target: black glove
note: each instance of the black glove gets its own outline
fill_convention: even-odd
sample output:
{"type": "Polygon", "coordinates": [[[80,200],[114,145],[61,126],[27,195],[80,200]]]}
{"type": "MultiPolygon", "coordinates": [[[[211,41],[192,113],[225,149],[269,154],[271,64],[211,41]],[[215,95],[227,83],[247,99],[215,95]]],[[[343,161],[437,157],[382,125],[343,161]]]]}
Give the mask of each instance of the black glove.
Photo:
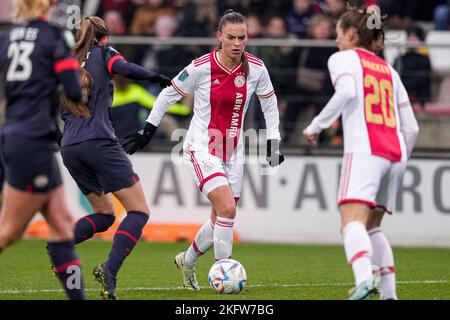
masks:
{"type": "Polygon", "coordinates": [[[171,80],[171,79],[161,74],[157,73],[155,73],[149,80],[154,83],[158,83],[162,88],[168,87],[168,86],[172,85],[171,80]]]}
{"type": "Polygon", "coordinates": [[[280,152],[279,148],[280,140],[271,139],[267,141],[267,152],[266,159],[271,167],[275,167],[279,165],[283,162],[284,162],[284,157],[282,153],[280,152]]]}
{"type": "Polygon", "coordinates": [[[149,144],[153,136],[157,129],[157,127],[147,122],[145,128],[141,130],[134,134],[125,137],[125,139],[130,139],[124,143],[123,147],[126,153],[131,155],[135,153],[136,151],[141,150],[147,145],[149,144]]]}

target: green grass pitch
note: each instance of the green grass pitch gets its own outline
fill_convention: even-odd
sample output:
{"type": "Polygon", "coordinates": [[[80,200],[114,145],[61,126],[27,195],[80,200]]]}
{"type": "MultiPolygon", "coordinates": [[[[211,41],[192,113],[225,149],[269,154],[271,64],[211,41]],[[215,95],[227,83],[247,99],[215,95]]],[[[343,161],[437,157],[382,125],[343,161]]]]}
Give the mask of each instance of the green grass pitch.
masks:
{"type": "MultiPolygon", "coordinates": [[[[213,254],[212,250],[200,259],[197,269],[197,273],[202,289],[197,293],[180,288],[181,274],[173,264],[173,256],[188,247],[186,243],[165,244],[140,242],[119,272],[117,294],[120,299],[244,299],[347,299],[347,291],[352,285],[353,279],[351,270],[346,263],[343,248],[338,246],[279,245],[271,244],[239,244],[234,247],[233,257],[244,265],[248,274],[248,283],[245,291],[238,295],[216,295],[209,287],[207,281],[207,273],[213,262],[213,254]]],[[[40,240],[23,240],[0,255],[0,300],[9,299],[66,299],[56,279],[51,273],[45,247],[45,242],[40,240]]],[[[398,285],[397,284],[399,299],[441,299],[450,300],[450,249],[412,248],[394,248],[398,285]]],[[[96,264],[106,259],[112,243],[99,240],[92,240],[79,245],[77,249],[81,259],[88,299],[99,299],[99,285],[93,280],[92,269],[96,264]]]]}

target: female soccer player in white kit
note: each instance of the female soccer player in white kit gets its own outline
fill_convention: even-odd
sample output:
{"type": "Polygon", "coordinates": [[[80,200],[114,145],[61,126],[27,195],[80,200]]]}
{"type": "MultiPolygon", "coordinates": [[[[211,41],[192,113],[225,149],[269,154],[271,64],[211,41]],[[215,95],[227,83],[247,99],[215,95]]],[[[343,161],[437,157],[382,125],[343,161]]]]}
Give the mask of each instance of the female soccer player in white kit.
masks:
{"type": "Polygon", "coordinates": [[[267,70],[262,60],[244,51],[248,40],[245,17],[229,9],[221,19],[216,36],[220,44],[220,48],[195,60],[172,80],[172,85],[161,92],[148,118],[146,128],[132,136],[124,146],[127,152],[131,154],[148,144],[167,109],[174,103],[190,93],[194,92],[194,114],[183,147],[185,161],[199,189],[205,194],[212,204],[211,218],[199,230],[194,241],[187,251],[179,254],[175,257],[176,266],[183,270],[184,286],[190,289],[200,290],[195,273],[195,264],[199,257],[214,245],[215,260],[230,258],[232,253],[234,219],[236,214],[236,204],[240,196],[243,177],[243,143],[242,126],[251,96],[255,93],[259,97],[266,121],[267,133],[267,160],[271,166],[276,166],[285,160],[279,149],[280,136],[279,129],[279,116],[276,96],[267,70]]]}
{"type": "Polygon", "coordinates": [[[337,25],[337,41],[340,51],[331,56],[327,63],[336,92],[322,111],[303,132],[309,143],[315,144],[318,135],[323,129],[327,128],[342,115],[344,135],[344,155],[341,174],[338,198],[342,221],[341,229],[343,236],[346,257],[353,270],[356,286],[351,292],[350,299],[366,299],[377,293],[379,277],[372,272],[372,263],[380,267],[382,299],[397,299],[396,291],[394,262],[392,250],[380,227],[384,212],[393,213],[397,190],[402,181],[408,159],[415,144],[419,129],[406,91],[397,72],[375,53],[382,49],[384,41],[383,28],[370,28],[369,19],[374,18],[366,9],[352,8],[341,17],[337,25]]]}

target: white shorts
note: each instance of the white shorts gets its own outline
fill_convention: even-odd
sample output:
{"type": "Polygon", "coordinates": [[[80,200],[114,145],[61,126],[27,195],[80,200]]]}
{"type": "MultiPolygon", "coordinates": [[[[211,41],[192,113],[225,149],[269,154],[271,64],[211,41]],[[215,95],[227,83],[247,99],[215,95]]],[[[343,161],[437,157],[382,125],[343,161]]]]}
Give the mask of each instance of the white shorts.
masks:
{"type": "Polygon", "coordinates": [[[372,208],[379,207],[383,208],[386,212],[391,213],[394,211],[397,192],[402,182],[406,167],[406,162],[398,162],[394,163],[384,158],[377,156],[365,154],[348,153],[344,155],[342,166],[340,182],[338,194],[338,205],[356,202],[367,204],[372,208]]]}
{"type": "Polygon", "coordinates": [[[217,157],[206,152],[200,151],[193,151],[189,149],[185,149],[183,155],[186,165],[200,190],[206,196],[217,187],[225,185],[229,185],[235,198],[239,198],[241,193],[243,181],[243,163],[238,164],[232,163],[228,164],[223,162],[217,157]]]}

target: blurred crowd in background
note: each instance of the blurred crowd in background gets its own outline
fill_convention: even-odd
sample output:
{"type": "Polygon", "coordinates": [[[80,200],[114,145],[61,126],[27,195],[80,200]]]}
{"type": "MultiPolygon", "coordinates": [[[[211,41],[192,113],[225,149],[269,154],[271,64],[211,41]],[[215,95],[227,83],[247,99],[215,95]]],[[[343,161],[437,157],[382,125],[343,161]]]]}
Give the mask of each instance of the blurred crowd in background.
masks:
{"type": "MultiPolygon", "coordinates": [[[[335,40],[335,25],[341,14],[345,12],[347,1],[343,0],[106,0],[102,1],[60,0],[67,3],[79,4],[84,15],[98,15],[106,21],[111,36],[149,36],[161,38],[182,37],[211,37],[215,35],[219,17],[228,9],[234,9],[246,15],[250,39],[265,38],[288,39],[292,38],[326,40],[335,40]]],[[[263,59],[268,69],[278,97],[284,144],[303,144],[300,133],[303,125],[321,110],[334,92],[327,69],[328,58],[337,51],[337,47],[302,47],[252,46],[250,41],[248,51],[263,59]]],[[[448,31],[450,22],[450,1],[440,0],[359,0],[350,2],[354,5],[378,5],[383,15],[387,15],[386,25],[388,29],[405,31],[407,37],[406,43],[414,44],[425,41],[428,32],[435,30],[448,31]]],[[[417,113],[425,113],[427,103],[438,101],[439,92],[445,91],[442,84],[448,85],[448,75],[434,72],[427,47],[419,47],[400,51],[392,63],[401,75],[417,113]]],[[[114,45],[128,60],[173,77],[194,59],[210,51],[212,47],[197,45],[122,45],[114,45]]],[[[141,126],[151,108],[159,89],[147,83],[135,83],[116,77],[116,94],[113,106],[113,118],[117,123],[118,136],[126,135],[141,126]]],[[[167,139],[175,128],[186,126],[189,122],[193,101],[191,96],[173,107],[164,123],[160,138],[167,139]]],[[[340,124],[338,122],[320,137],[321,145],[342,145],[340,124]]],[[[246,127],[264,128],[264,120],[256,98],[252,103],[253,111],[247,115],[246,127]]],[[[9,22],[2,8],[0,22],[9,22]]],[[[447,106],[450,111],[450,99],[447,106]]],[[[7,1],[2,1],[3,8],[7,1]]]]}

